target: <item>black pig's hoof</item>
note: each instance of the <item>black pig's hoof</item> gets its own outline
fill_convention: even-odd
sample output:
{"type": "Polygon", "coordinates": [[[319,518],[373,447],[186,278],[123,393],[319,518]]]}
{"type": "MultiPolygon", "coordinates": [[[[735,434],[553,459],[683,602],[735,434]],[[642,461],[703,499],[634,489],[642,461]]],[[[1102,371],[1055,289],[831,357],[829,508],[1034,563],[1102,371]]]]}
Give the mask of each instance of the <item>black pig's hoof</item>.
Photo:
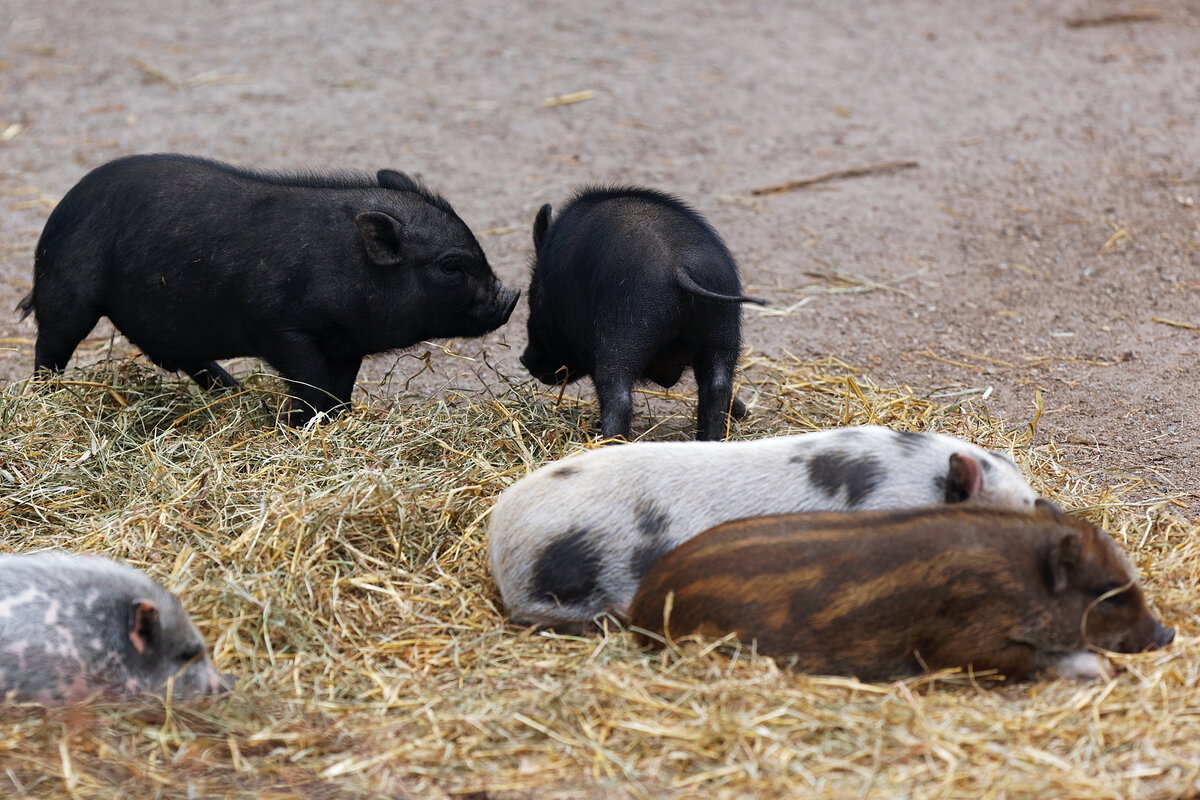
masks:
{"type": "Polygon", "coordinates": [[[37,367],[31,376],[29,384],[36,392],[44,392],[57,387],[58,383],[62,376],[61,372],[47,367],[37,367]]]}
{"type": "Polygon", "coordinates": [[[211,392],[231,391],[240,388],[238,382],[226,371],[214,362],[207,362],[202,365],[190,365],[184,369],[189,375],[204,391],[211,392]]]}
{"type": "Polygon", "coordinates": [[[736,397],[732,399],[730,410],[730,417],[739,421],[744,419],[750,414],[746,406],[741,400],[736,397]]]}
{"type": "Polygon", "coordinates": [[[334,404],[327,408],[319,409],[302,400],[295,398],[289,398],[289,404],[282,409],[277,417],[277,425],[300,429],[316,418],[318,425],[324,425],[333,421],[350,408],[350,402],[341,402],[334,404]]]}

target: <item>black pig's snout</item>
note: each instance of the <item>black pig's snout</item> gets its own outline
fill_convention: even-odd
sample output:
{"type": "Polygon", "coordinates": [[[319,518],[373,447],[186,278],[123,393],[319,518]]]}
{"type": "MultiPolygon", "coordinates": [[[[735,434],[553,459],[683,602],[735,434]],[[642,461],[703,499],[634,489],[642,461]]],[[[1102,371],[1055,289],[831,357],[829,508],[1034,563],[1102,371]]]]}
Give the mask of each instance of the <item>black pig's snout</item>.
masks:
{"type": "Polygon", "coordinates": [[[475,304],[468,314],[475,331],[470,335],[480,335],[495,330],[507,323],[518,301],[520,293],[518,290],[508,289],[497,282],[486,298],[475,304]]]}
{"type": "Polygon", "coordinates": [[[510,317],[518,301],[520,294],[520,290],[502,289],[500,300],[503,310],[498,325],[502,325],[506,323],[510,317]]]}

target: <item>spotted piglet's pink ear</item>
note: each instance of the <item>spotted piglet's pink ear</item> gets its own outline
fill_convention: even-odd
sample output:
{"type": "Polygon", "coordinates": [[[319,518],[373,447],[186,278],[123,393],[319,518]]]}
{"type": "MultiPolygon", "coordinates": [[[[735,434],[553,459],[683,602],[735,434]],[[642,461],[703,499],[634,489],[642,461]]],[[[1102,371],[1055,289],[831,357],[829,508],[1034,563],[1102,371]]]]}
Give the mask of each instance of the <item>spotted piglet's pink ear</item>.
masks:
{"type": "Polygon", "coordinates": [[[950,504],[968,501],[979,493],[982,483],[982,471],[978,461],[970,455],[959,453],[954,453],[949,456],[949,466],[946,478],[945,503],[950,504]]]}
{"type": "Polygon", "coordinates": [[[158,638],[160,624],[158,611],[154,603],[144,599],[134,601],[131,607],[129,630],[129,639],[136,652],[142,654],[153,648],[158,638]]]}

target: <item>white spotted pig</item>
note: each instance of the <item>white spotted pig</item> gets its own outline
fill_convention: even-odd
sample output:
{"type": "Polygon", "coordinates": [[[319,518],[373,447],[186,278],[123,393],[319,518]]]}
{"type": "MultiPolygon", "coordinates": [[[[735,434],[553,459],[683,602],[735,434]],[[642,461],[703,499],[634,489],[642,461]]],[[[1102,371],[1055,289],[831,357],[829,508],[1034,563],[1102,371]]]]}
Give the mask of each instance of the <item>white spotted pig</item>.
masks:
{"type": "Polygon", "coordinates": [[[515,623],[552,626],[561,630],[582,630],[601,613],[626,614],[642,574],[663,554],[710,527],[733,519],[801,511],[880,510],[949,503],[963,503],[1031,511],[1037,497],[1010,459],[951,436],[897,431],[877,426],[858,426],[791,436],[739,442],[650,442],[595,450],[543,466],[503,492],[491,512],[489,527],[490,564],[508,613],[515,623]]]}
{"type": "Polygon", "coordinates": [[[0,557],[0,696],[11,701],[31,701],[51,704],[75,702],[100,693],[118,697],[153,691],[163,693],[168,680],[173,677],[172,697],[181,698],[217,692],[232,684],[232,677],[219,675],[210,661],[205,642],[176,597],[132,567],[96,555],[74,555],[56,550],[0,557]]]}
{"type": "Polygon", "coordinates": [[[630,623],[642,644],[697,634],[712,638],[734,633],[744,643],[807,672],[856,676],[863,680],[885,680],[951,668],[993,670],[1012,680],[1048,673],[1081,680],[1114,675],[1109,659],[1095,649],[1128,653],[1160,648],[1174,640],[1174,630],[1162,626],[1149,610],[1135,572],[1110,537],[1087,522],[1066,516],[1041,501],[1048,509],[1030,514],[994,509],[950,507],[859,513],[805,513],[736,520],[705,531],[658,560],[645,576],[632,605],[630,623]]]}

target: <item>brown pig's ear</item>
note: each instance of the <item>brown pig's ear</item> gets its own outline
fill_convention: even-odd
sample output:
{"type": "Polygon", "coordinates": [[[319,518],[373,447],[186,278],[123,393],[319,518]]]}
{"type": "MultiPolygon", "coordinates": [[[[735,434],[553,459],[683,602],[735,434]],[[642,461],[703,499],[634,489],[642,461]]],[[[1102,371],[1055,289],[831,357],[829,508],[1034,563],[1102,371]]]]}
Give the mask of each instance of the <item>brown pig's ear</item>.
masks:
{"type": "Polygon", "coordinates": [[[159,616],[156,606],[150,600],[135,600],[131,606],[129,630],[129,638],[135,651],[140,654],[145,654],[148,650],[153,649],[158,640],[160,627],[159,616]]]}
{"type": "Polygon", "coordinates": [[[1045,576],[1049,587],[1053,593],[1062,592],[1070,584],[1070,580],[1080,560],[1082,548],[1079,534],[1074,531],[1068,531],[1057,541],[1050,545],[1045,558],[1045,576]]]}
{"type": "Polygon", "coordinates": [[[959,453],[949,455],[949,466],[946,478],[945,501],[948,504],[963,502],[971,499],[977,495],[982,485],[982,471],[978,461],[971,456],[959,453]]]}

